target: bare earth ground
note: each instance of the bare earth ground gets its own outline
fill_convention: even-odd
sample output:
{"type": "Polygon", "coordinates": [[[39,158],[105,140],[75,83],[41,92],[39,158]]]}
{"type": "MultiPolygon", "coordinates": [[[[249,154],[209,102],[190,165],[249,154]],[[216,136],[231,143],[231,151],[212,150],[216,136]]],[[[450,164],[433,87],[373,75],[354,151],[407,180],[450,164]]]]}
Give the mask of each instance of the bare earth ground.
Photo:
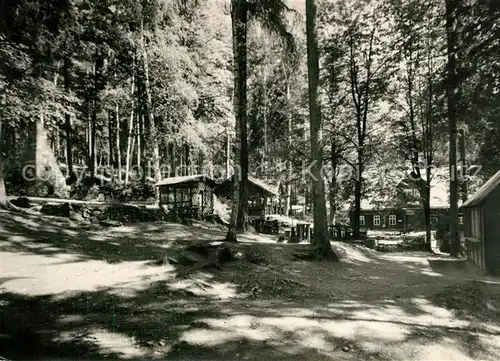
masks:
{"type": "Polygon", "coordinates": [[[150,223],[102,230],[82,229],[60,219],[0,212],[0,316],[0,355],[15,360],[123,359],[212,360],[446,360],[498,360],[500,355],[500,281],[480,276],[474,267],[463,261],[453,261],[421,253],[380,253],[358,246],[334,242],[334,247],[341,256],[340,264],[294,261],[291,254],[303,245],[280,245],[261,237],[247,236],[236,248],[244,255],[253,255],[223,266],[221,270],[184,268],[162,261],[167,256],[177,257],[182,246],[193,241],[222,239],[224,231],[164,223],[150,223]]]}

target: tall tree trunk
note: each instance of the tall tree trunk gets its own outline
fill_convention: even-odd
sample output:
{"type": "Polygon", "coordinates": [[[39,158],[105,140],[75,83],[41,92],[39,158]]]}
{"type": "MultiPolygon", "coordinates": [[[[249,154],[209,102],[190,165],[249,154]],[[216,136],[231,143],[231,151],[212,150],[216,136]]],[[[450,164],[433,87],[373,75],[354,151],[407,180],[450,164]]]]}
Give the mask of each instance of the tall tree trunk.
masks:
{"type": "Polygon", "coordinates": [[[188,176],[192,175],[192,171],[191,166],[192,166],[190,160],[190,149],[188,144],[184,144],[184,151],[186,170],[186,176],[188,176]]]}
{"type": "MultiPolygon", "coordinates": [[[[292,147],[292,114],[289,108],[288,111],[288,152],[289,155],[287,161],[287,173],[286,192],[285,207],[284,212],[285,216],[289,216],[291,208],[291,189],[292,175],[293,177],[292,170],[292,160],[290,154],[292,147]]],[[[289,74],[286,79],[286,93],[287,105],[290,106],[291,104],[289,74]]]]}
{"type": "Polygon", "coordinates": [[[358,161],[357,169],[354,171],[356,172],[354,186],[354,215],[352,220],[353,224],[353,235],[356,240],[360,237],[360,223],[361,209],[362,187],[362,173],[360,169],[361,167],[361,162],[358,161]]]}
{"type": "MultiPolygon", "coordinates": [[[[138,135],[134,134],[132,136],[132,141],[130,153],[130,157],[129,166],[130,166],[129,171],[132,166],[133,162],[133,158],[134,154],[135,144],[137,136],[138,135]]],[[[134,123],[132,131],[134,132],[138,132],[137,129],[137,125],[135,124],[134,123]]],[[[137,155],[136,156],[137,158],[137,155]]]]}
{"type": "Polygon", "coordinates": [[[144,125],[143,118],[144,120],[142,113],[138,113],[137,134],[137,164],[138,168],[140,168],[142,163],[143,154],[144,154],[143,150],[144,138],[144,125]]]}
{"type": "MultiPolygon", "coordinates": [[[[152,105],[152,98],[149,80],[148,54],[145,45],[144,36],[143,21],[141,18],[141,47],[143,60],[144,80],[144,88],[146,96],[146,113],[148,117],[149,134],[153,153],[153,165],[154,183],[160,182],[161,178],[159,144],[158,136],[155,121],[152,105]]],[[[155,186],[155,202],[159,204],[159,188],[155,186]]]]}
{"type": "Polygon", "coordinates": [[[332,172],[330,181],[329,194],[330,213],[329,218],[329,224],[333,225],[335,222],[336,208],[337,182],[336,173],[338,165],[338,154],[336,146],[335,140],[332,140],[331,149],[331,170],[332,172]]]}
{"type": "Polygon", "coordinates": [[[87,145],[86,150],[87,148],[87,156],[88,162],[89,167],[91,167],[92,157],[92,130],[91,132],[92,125],[91,116],[92,115],[88,114],[87,127],[86,137],[87,145]]]}
{"type": "MultiPolygon", "coordinates": [[[[70,178],[68,183],[72,184],[76,180],[76,176],[73,169],[73,163],[72,140],[72,133],[71,116],[69,113],[65,113],[65,121],[66,143],[66,156],[67,176],[70,178]]],[[[70,75],[71,65],[71,61],[69,57],[64,58],[64,81],[65,91],[68,96],[70,92],[71,82],[70,75]]]]}
{"type": "Polygon", "coordinates": [[[0,118],[0,208],[7,208],[9,204],[8,203],[8,202],[5,185],[4,176],[4,168],[3,147],[3,140],[2,125],[2,121],[0,118]]]}
{"type": "MultiPolygon", "coordinates": [[[[304,188],[304,203],[302,213],[303,218],[305,218],[307,212],[307,208],[309,203],[310,185],[310,183],[307,178],[305,181],[304,188]]],[[[305,143],[306,145],[309,140],[307,136],[308,132],[306,131],[308,119],[304,117],[304,122],[303,126],[304,126],[303,139],[304,145],[305,143]]],[[[297,193],[297,189],[295,188],[296,193],[297,193]]]]}
{"type": "Polygon", "coordinates": [[[115,110],[116,132],[116,150],[117,156],[116,158],[117,162],[118,178],[118,182],[121,183],[122,181],[122,174],[121,176],[122,169],[121,156],[120,135],[120,119],[119,106],[117,103],[115,106],[115,110]]]}
{"type": "Polygon", "coordinates": [[[230,176],[230,169],[231,151],[231,141],[230,132],[231,131],[227,130],[226,143],[226,178],[229,178],[230,176]]]}
{"type": "Polygon", "coordinates": [[[96,175],[97,169],[97,115],[99,112],[101,103],[99,97],[99,93],[101,89],[102,83],[102,70],[104,66],[104,60],[97,52],[96,57],[94,73],[94,83],[93,106],[92,110],[91,133],[91,139],[90,162],[90,174],[93,179],[96,175]]]}
{"type": "MultiPolygon", "coordinates": [[[[268,126],[267,121],[267,70],[264,64],[264,89],[263,87],[264,97],[263,111],[264,139],[263,160],[263,165],[260,169],[261,173],[262,172],[267,168],[266,164],[268,151],[267,147],[268,143],[267,136],[267,130],[268,126]]],[[[287,101],[288,99],[288,92],[287,94],[287,101]]]]}
{"type": "Polygon", "coordinates": [[[102,57],[98,54],[96,54],[96,59],[94,73],[94,85],[93,104],[91,124],[91,136],[90,167],[91,177],[96,178],[97,164],[97,116],[99,112],[100,108],[100,104],[99,93],[101,88],[102,78],[102,69],[104,65],[104,61],[102,57]]]}
{"type": "Polygon", "coordinates": [[[311,158],[313,163],[311,166],[311,172],[313,188],[314,214],[314,236],[313,243],[317,250],[318,257],[330,259],[338,260],[330,244],[328,233],[324,181],[322,172],[323,158],[321,140],[321,111],[319,105],[318,93],[319,81],[319,59],[316,28],[316,18],[317,0],[306,0],[306,22],[307,44],[308,73],[309,93],[310,130],[311,152],[311,158]]]}
{"type": "Polygon", "coordinates": [[[449,133],[449,159],[450,181],[450,254],[454,257],[458,257],[460,250],[460,241],[458,231],[458,194],[456,141],[457,143],[457,107],[458,103],[457,99],[458,87],[459,87],[457,75],[457,46],[456,21],[455,17],[457,13],[458,4],[458,0],[446,0],[446,19],[447,41],[447,106],[449,133]]]}
{"type": "Polygon", "coordinates": [[[185,168],[184,161],[185,159],[183,149],[183,143],[181,143],[181,145],[179,147],[179,152],[180,170],[179,175],[181,176],[185,176],[185,168]]]}
{"type": "Polygon", "coordinates": [[[464,129],[459,129],[459,136],[460,168],[460,183],[462,187],[461,192],[461,197],[463,204],[467,200],[468,194],[467,168],[466,162],[465,139],[465,133],[464,129]]]}
{"type": "Polygon", "coordinates": [[[428,251],[432,251],[432,246],[431,241],[432,243],[431,226],[431,210],[430,201],[431,179],[431,168],[427,166],[426,173],[426,181],[422,180],[422,186],[420,191],[423,196],[422,198],[424,214],[424,221],[426,237],[426,248],[428,251]]]}
{"type": "MultiPolygon", "coordinates": [[[[130,117],[128,129],[127,149],[126,156],[126,164],[125,181],[125,185],[128,184],[130,168],[131,164],[131,160],[133,153],[133,144],[134,136],[133,138],[134,121],[133,123],[134,117],[134,103],[132,102],[130,117]]],[[[135,78],[133,72],[131,82],[131,90],[132,100],[134,97],[134,92],[135,78]]],[[[135,58],[134,60],[134,66],[135,64],[135,58]]]]}
{"type": "MultiPolygon", "coordinates": [[[[143,169],[143,165],[146,153],[145,148],[146,143],[145,134],[145,128],[144,101],[143,97],[144,93],[143,75],[139,76],[139,73],[137,72],[136,80],[137,108],[136,112],[138,117],[137,120],[137,165],[139,169],[142,169],[142,172],[141,182],[145,185],[146,183],[146,169],[143,169]]],[[[141,58],[139,55],[139,62],[141,58]]]]}
{"type": "Polygon", "coordinates": [[[247,170],[244,163],[248,164],[248,157],[246,153],[246,147],[247,119],[246,110],[247,46],[247,5],[246,1],[232,0],[232,7],[231,11],[232,23],[233,53],[233,64],[234,86],[233,104],[236,121],[235,130],[235,144],[233,184],[233,191],[231,215],[226,240],[232,242],[237,241],[236,234],[246,226],[245,221],[246,216],[245,211],[248,205],[245,206],[247,199],[245,190],[247,181],[247,170]]]}
{"type": "MultiPolygon", "coordinates": [[[[114,151],[113,136],[113,129],[114,127],[113,122],[115,119],[114,115],[109,109],[108,111],[108,146],[107,165],[110,169],[114,167],[113,156],[114,151]]],[[[111,172],[112,176],[113,178],[113,172],[111,172]]]]}

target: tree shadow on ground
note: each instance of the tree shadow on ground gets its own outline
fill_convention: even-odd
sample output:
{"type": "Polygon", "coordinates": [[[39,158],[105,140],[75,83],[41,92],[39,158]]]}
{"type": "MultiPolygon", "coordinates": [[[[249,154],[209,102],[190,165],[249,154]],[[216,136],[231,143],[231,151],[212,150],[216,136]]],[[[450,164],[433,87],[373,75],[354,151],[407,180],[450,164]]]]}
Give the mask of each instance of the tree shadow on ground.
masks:
{"type": "Polygon", "coordinates": [[[469,323],[455,319],[456,325],[449,323],[442,310],[420,299],[409,301],[382,300],[370,302],[351,300],[322,305],[311,301],[299,304],[266,300],[249,301],[244,299],[223,301],[174,290],[166,284],[154,284],[147,290],[138,292],[132,297],[123,297],[106,290],[83,292],[67,297],[45,296],[28,297],[13,293],[3,293],[1,305],[0,351],[2,356],[15,360],[54,359],[143,359],[156,358],[174,360],[196,359],[213,360],[259,360],[263,358],[274,360],[285,360],[291,357],[308,360],[369,359],[386,360],[403,359],[409,355],[404,353],[395,358],[391,350],[409,349],[414,352],[425,345],[432,347],[445,343],[462,350],[468,357],[493,360],[500,350],[484,343],[482,336],[499,337],[500,333],[471,327],[469,323]]]}
{"type": "Polygon", "coordinates": [[[500,351],[500,287],[437,272],[423,255],[405,254],[382,254],[363,248],[334,244],[345,250],[340,263],[294,262],[291,256],[295,248],[284,245],[237,245],[242,249],[258,250],[264,259],[254,264],[244,260],[223,265],[222,269],[194,269],[179,276],[179,269],[174,266],[149,266],[150,274],[137,274],[131,284],[127,278],[131,262],[157,259],[173,248],[163,224],[151,224],[130,228],[130,234],[122,229],[118,236],[65,227],[52,220],[29,219],[25,222],[5,221],[2,217],[0,234],[6,245],[2,252],[23,261],[26,254],[44,260],[71,253],[79,263],[83,279],[90,278],[95,270],[83,266],[98,260],[110,261],[110,254],[116,253],[122,268],[108,268],[119,275],[109,282],[87,287],[79,277],[67,277],[63,268],[37,264],[32,270],[33,283],[29,285],[24,274],[6,274],[0,281],[3,291],[0,300],[0,355],[14,360],[55,359],[118,359],[141,360],[147,359],[254,360],[288,360],[292,358],[307,360],[357,360],[362,359],[395,360],[418,359],[422,360],[471,358],[495,360],[500,351]],[[63,287],[52,290],[38,284],[49,281],[48,273],[58,270],[63,287]]]}
{"type": "Polygon", "coordinates": [[[185,240],[216,240],[222,238],[220,231],[183,226],[178,224],[162,222],[139,224],[114,228],[96,228],[89,230],[75,225],[67,219],[54,217],[45,217],[26,215],[18,215],[8,212],[2,212],[0,223],[0,239],[2,243],[2,250],[6,252],[22,252],[26,254],[35,254],[47,256],[56,256],[60,254],[73,254],[75,262],[87,259],[104,260],[111,263],[115,263],[127,261],[139,261],[161,259],[169,255],[169,248],[175,242],[181,242],[185,240]]]}

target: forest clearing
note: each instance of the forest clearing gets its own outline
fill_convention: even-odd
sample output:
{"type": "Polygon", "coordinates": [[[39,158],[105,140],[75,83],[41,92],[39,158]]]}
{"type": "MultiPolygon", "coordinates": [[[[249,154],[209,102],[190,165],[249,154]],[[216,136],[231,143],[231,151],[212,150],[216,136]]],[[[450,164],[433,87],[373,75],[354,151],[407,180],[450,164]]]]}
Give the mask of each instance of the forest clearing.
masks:
{"type": "Polygon", "coordinates": [[[498,360],[500,353],[500,93],[500,0],[19,0],[0,3],[0,360],[200,360],[418,360],[498,360]]]}
{"type": "Polygon", "coordinates": [[[308,245],[278,244],[274,239],[249,235],[230,248],[241,257],[217,267],[180,266],[182,249],[192,245],[224,238],[224,231],[164,222],[146,223],[92,231],[68,226],[68,221],[32,215],[22,216],[1,211],[1,298],[2,332],[0,344],[4,356],[14,360],[126,359],[135,360],[258,360],[264,358],[271,360],[299,359],[304,360],[496,360],[500,352],[500,281],[480,275],[471,264],[421,252],[403,253],[379,253],[361,245],[333,242],[333,247],[340,257],[340,263],[308,262],[293,259],[293,252],[308,245]]]}

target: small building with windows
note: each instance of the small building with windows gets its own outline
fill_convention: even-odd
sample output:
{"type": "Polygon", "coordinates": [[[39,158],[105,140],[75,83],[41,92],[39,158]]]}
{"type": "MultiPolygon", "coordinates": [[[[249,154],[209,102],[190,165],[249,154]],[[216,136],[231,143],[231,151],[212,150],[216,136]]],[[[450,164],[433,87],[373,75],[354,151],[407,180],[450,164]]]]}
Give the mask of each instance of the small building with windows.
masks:
{"type": "MultiPolygon", "coordinates": [[[[424,216],[422,208],[411,207],[413,208],[390,208],[368,209],[362,209],[360,217],[360,227],[370,230],[410,231],[424,230],[425,228],[424,216]]],[[[448,208],[433,208],[431,211],[431,225],[436,229],[445,223],[445,217],[448,212],[448,208]]],[[[354,213],[351,209],[350,216],[351,221],[353,224],[353,217],[354,213]]]]}
{"type": "Polygon", "coordinates": [[[500,200],[500,170],[495,174],[469,198],[461,207],[464,218],[464,240],[467,257],[487,274],[492,275],[500,276],[500,243],[497,238],[500,233],[500,200]]]}
{"type": "MultiPolygon", "coordinates": [[[[414,183],[408,177],[403,177],[390,184],[380,185],[380,189],[375,185],[370,193],[375,195],[363,197],[361,203],[360,226],[368,230],[382,230],[408,232],[413,231],[425,231],[425,218],[419,192],[414,183]]],[[[449,190],[448,174],[449,170],[446,168],[436,170],[431,182],[431,196],[430,200],[431,214],[431,226],[433,230],[441,230],[446,232],[449,227],[449,203],[448,188],[449,190]]],[[[354,222],[354,210],[350,209],[349,216],[351,224],[354,222]]],[[[461,226],[463,223],[463,218],[461,214],[459,220],[461,226]]]]}
{"type": "Polygon", "coordinates": [[[202,219],[213,214],[214,208],[213,190],[217,183],[204,174],[197,175],[173,177],[165,178],[154,185],[159,188],[160,198],[160,207],[174,220],[198,219],[202,219]]]}

